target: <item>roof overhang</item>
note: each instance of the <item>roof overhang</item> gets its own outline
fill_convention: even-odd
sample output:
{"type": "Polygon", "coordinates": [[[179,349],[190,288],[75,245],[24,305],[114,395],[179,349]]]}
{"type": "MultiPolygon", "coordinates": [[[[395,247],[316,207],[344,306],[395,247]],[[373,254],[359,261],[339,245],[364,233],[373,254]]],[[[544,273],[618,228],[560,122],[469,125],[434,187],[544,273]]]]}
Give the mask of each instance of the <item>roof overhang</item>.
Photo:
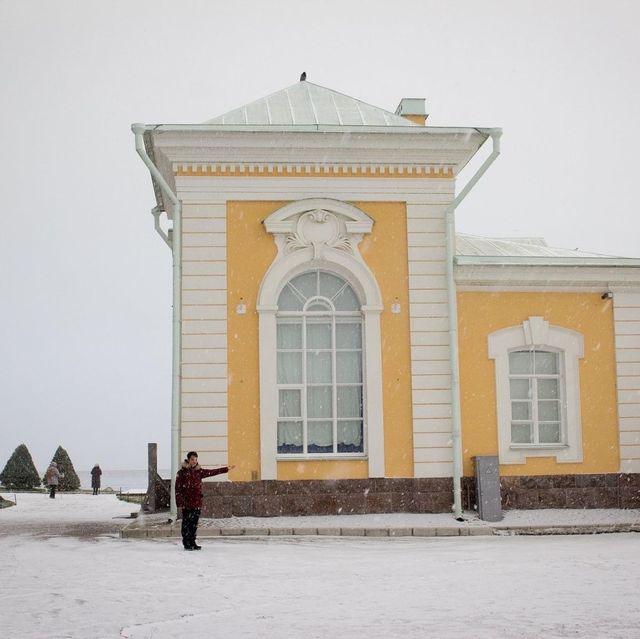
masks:
{"type": "Polygon", "coordinates": [[[484,258],[470,258],[474,261],[460,261],[465,256],[459,256],[456,260],[454,275],[457,288],[461,291],[481,290],[498,291],[557,291],[600,292],[604,290],[625,289],[629,288],[636,290],[640,288],[640,258],[588,258],[515,258],[519,261],[505,261],[506,258],[494,258],[493,263],[484,258]]]}
{"type": "MultiPolygon", "coordinates": [[[[171,187],[175,189],[175,176],[179,166],[197,163],[230,163],[252,165],[283,163],[318,165],[336,164],[348,166],[387,165],[394,167],[400,172],[406,167],[447,167],[449,179],[456,177],[490,136],[493,129],[477,128],[372,126],[296,125],[277,126],[265,125],[158,124],[145,126],[144,138],[147,152],[171,187]]],[[[159,206],[163,207],[162,194],[155,188],[159,206]]]]}
{"type": "Polygon", "coordinates": [[[640,258],[606,257],[576,257],[532,256],[470,256],[458,255],[455,259],[456,264],[462,266],[483,266],[490,265],[494,266],[575,267],[611,267],[615,268],[622,267],[629,267],[640,268],[640,258]]]}

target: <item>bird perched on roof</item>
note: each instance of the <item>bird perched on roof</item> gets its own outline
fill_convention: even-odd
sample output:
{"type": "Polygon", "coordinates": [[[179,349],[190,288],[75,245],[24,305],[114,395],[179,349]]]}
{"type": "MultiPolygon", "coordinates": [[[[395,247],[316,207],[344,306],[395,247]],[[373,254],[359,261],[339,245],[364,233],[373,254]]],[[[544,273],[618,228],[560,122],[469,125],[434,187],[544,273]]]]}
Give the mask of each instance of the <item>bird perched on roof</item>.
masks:
{"type": "Polygon", "coordinates": [[[307,75],[306,72],[302,72],[302,74],[300,76],[300,80],[301,82],[306,80],[307,75]]]}

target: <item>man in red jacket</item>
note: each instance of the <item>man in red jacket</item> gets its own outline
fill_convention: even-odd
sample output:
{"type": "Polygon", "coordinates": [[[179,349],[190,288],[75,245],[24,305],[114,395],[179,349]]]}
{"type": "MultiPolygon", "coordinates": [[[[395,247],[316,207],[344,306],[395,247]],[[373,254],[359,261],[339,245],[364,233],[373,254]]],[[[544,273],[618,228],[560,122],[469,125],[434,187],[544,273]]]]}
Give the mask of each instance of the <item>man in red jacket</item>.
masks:
{"type": "Polygon", "coordinates": [[[220,474],[226,473],[235,466],[231,466],[207,470],[200,467],[198,463],[198,454],[194,451],[187,453],[187,458],[177,474],[175,483],[176,505],[182,509],[182,524],[181,531],[185,550],[200,550],[202,546],[196,545],[196,533],[203,499],[202,488],[202,479],[220,474]]]}

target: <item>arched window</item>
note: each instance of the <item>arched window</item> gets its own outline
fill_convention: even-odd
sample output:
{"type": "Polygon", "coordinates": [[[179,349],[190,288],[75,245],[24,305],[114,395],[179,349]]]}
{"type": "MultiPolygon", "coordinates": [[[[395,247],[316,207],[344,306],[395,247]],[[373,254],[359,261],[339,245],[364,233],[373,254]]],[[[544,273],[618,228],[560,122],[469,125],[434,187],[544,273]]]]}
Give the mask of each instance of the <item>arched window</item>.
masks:
{"type": "Polygon", "coordinates": [[[368,477],[385,477],[380,316],[383,307],[381,293],[375,278],[359,251],[359,242],[373,229],[373,219],[349,203],[322,198],[293,201],[271,214],[264,222],[266,232],[272,233],[278,252],[262,279],[256,307],[259,316],[260,390],[260,475],[262,479],[278,479],[278,462],[299,458],[306,459],[354,457],[367,460],[368,477]]]}
{"type": "Polygon", "coordinates": [[[318,455],[323,456],[364,453],[362,322],[361,304],[352,287],[343,278],[323,270],[318,269],[297,275],[284,286],[278,298],[277,325],[277,385],[278,401],[277,454],[318,455]]]}

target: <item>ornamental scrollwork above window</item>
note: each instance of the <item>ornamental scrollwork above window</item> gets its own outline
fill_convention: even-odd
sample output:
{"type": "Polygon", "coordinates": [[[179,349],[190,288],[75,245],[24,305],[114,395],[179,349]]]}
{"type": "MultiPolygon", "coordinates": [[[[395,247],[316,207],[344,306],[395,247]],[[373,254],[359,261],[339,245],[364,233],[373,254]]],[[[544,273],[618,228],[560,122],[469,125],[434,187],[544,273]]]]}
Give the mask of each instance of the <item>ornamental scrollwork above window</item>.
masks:
{"type": "Polygon", "coordinates": [[[287,235],[285,239],[285,251],[289,253],[294,251],[311,247],[313,251],[313,259],[321,259],[325,249],[330,248],[355,254],[355,248],[346,229],[345,220],[334,213],[323,209],[315,209],[301,214],[297,220],[294,232],[287,235]]]}

